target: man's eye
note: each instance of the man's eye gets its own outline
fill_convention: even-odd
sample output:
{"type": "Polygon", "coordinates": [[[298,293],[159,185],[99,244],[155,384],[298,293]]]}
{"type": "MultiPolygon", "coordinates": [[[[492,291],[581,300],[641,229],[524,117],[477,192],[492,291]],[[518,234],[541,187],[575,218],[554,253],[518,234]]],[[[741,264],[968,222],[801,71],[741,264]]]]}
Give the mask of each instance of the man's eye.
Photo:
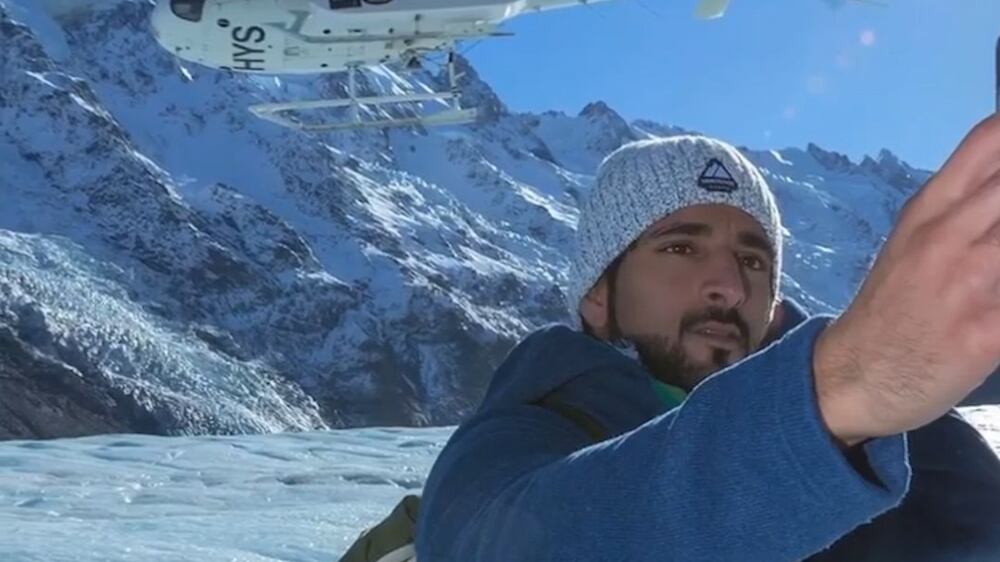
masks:
{"type": "Polygon", "coordinates": [[[694,250],[689,244],[683,243],[675,243],[664,247],[659,251],[666,253],[685,254],[689,253],[694,250]]]}
{"type": "Polygon", "coordinates": [[[761,259],[755,256],[746,256],[743,260],[744,264],[748,267],[753,270],[758,271],[764,270],[766,266],[765,262],[761,259]]]}

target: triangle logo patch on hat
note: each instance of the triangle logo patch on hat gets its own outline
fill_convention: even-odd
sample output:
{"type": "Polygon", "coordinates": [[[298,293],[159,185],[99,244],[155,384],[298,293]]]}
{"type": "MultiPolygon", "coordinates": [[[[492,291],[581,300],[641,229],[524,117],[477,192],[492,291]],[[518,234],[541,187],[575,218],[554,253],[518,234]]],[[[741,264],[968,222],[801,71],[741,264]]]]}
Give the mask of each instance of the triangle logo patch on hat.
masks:
{"type": "Polygon", "coordinates": [[[697,182],[698,186],[709,191],[726,192],[731,192],[738,189],[738,184],[720,160],[714,158],[709,161],[697,182]]]}

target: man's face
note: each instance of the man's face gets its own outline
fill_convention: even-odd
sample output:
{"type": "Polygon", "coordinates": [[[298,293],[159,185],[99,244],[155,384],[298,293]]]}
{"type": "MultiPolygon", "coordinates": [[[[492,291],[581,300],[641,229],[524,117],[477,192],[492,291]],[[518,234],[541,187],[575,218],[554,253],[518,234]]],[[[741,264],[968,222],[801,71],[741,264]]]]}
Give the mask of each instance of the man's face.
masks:
{"type": "MultiPolygon", "coordinates": [[[[729,205],[708,204],[688,207],[669,215],[646,230],[621,260],[617,276],[614,307],[621,337],[634,343],[643,363],[658,379],[689,391],[707,376],[743,358],[760,346],[770,322],[772,254],[768,240],[760,224],[745,212],[729,205]]],[[[599,337],[610,338],[609,279],[602,278],[585,299],[581,312],[599,337]]]]}

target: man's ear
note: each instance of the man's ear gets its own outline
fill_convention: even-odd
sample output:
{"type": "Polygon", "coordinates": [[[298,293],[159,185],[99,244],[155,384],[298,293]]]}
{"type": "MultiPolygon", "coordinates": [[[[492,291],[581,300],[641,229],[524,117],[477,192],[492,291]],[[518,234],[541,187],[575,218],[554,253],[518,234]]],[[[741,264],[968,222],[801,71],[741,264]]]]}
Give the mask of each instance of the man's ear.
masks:
{"type": "Polygon", "coordinates": [[[609,319],[609,288],[606,280],[606,276],[602,276],[598,281],[585,295],[580,305],[580,314],[590,327],[593,333],[599,337],[603,338],[607,338],[609,319]]]}
{"type": "Polygon", "coordinates": [[[772,319],[768,326],[762,343],[762,347],[766,346],[773,341],[780,337],[782,330],[786,314],[785,309],[785,305],[783,300],[779,300],[775,307],[772,319]]]}

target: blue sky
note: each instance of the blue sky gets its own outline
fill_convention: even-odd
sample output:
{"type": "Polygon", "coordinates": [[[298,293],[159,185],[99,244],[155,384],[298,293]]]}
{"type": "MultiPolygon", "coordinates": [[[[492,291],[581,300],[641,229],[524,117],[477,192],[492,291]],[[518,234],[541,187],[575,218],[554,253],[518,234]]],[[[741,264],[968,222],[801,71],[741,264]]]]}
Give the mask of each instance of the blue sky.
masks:
{"type": "Polygon", "coordinates": [[[517,36],[463,45],[474,65],[511,108],[517,111],[561,110],[574,114],[590,101],[602,99],[628,119],[647,118],[693,129],[756,148],[802,147],[810,141],[847,154],[855,161],[886,146],[912,164],[933,169],[941,165],[967,130],[993,110],[995,42],[1000,31],[1000,0],[884,0],[886,7],[847,2],[835,9],[825,0],[733,0],[726,18],[707,22],[693,19],[695,0],[614,0],[606,3],[526,16],[506,24],[517,36]]]}

